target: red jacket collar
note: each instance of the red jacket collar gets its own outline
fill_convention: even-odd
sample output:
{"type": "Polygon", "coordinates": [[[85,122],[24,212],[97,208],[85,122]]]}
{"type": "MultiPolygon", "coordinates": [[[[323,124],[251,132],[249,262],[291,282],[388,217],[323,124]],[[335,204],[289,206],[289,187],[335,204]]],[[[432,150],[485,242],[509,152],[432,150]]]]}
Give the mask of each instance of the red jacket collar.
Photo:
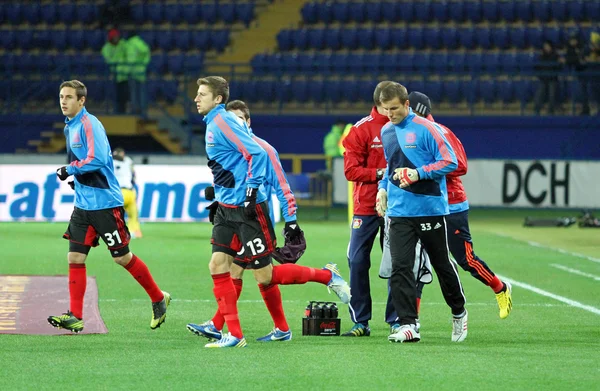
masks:
{"type": "Polygon", "coordinates": [[[375,106],[373,106],[370,116],[374,119],[374,121],[378,123],[385,124],[388,122],[389,122],[389,118],[386,116],[382,115],[377,111],[377,107],[375,106]]]}

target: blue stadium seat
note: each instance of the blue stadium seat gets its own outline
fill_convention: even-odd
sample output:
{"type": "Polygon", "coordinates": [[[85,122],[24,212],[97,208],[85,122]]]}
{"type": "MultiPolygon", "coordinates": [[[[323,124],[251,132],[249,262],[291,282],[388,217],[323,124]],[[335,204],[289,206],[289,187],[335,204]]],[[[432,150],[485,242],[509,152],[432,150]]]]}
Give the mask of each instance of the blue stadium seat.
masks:
{"type": "Polygon", "coordinates": [[[184,30],[176,30],[174,36],[174,44],[175,48],[180,49],[178,50],[186,51],[191,48],[190,47],[191,35],[189,28],[184,30]]]}
{"type": "Polygon", "coordinates": [[[444,90],[443,81],[439,80],[427,80],[426,85],[426,90],[427,90],[426,94],[431,97],[433,97],[434,101],[438,102],[444,100],[444,90]]]}
{"type": "Polygon", "coordinates": [[[390,28],[377,28],[374,32],[374,39],[375,47],[382,50],[387,50],[391,48],[393,43],[392,42],[392,36],[390,28]]]}
{"type": "Polygon", "coordinates": [[[479,80],[479,91],[481,99],[486,103],[494,103],[497,99],[497,86],[496,81],[492,79],[493,80],[479,80]]]}
{"type": "Polygon", "coordinates": [[[271,80],[262,80],[257,82],[255,86],[257,91],[257,100],[264,102],[271,102],[275,100],[276,94],[275,90],[276,88],[275,82],[271,80]]]}
{"type": "Polygon", "coordinates": [[[524,52],[526,53],[521,53],[517,54],[519,70],[524,71],[529,71],[533,70],[533,68],[535,61],[535,56],[533,52],[524,52]]]}
{"type": "Polygon", "coordinates": [[[472,27],[468,27],[466,28],[460,28],[456,31],[458,31],[458,39],[461,46],[467,49],[471,49],[475,48],[476,44],[475,37],[475,31],[472,27]]]}
{"type": "Polygon", "coordinates": [[[304,80],[292,80],[291,83],[292,96],[291,100],[298,102],[305,102],[309,100],[308,82],[304,80]]]}
{"type": "Polygon", "coordinates": [[[229,30],[213,30],[211,38],[212,47],[219,52],[223,52],[229,43],[229,30]]]}
{"type": "Polygon", "coordinates": [[[148,20],[155,24],[161,24],[165,20],[164,15],[164,7],[162,3],[151,2],[145,5],[146,16],[148,20]]]}
{"type": "Polygon", "coordinates": [[[492,41],[491,32],[490,28],[486,27],[479,27],[475,30],[475,34],[477,45],[477,46],[486,50],[489,50],[492,46],[492,41]]]}
{"type": "Polygon", "coordinates": [[[290,81],[283,81],[285,82],[278,83],[274,90],[275,96],[275,101],[282,103],[289,103],[292,99],[292,85],[290,81]]]}
{"type": "Polygon", "coordinates": [[[433,27],[435,28],[427,28],[423,29],[423,37],[424,47],[435,49],[439,49],[442,47],[441,32],[439,28],[433,27]]]}
{"type": "Polygon", "coordinates": [[[465,9],[467,18],[466,19],[471,22],[473,23],[477,23],[481,22],[482,18],[482,6],[480,2],[478,1],[470,1],[465,3],[465,9]]]}
{"type": "MultiPolygon", "coordinates": [[[[35,61],[36,60],[39,71],[44,73],[49,72],[53,72],[55,66],[54,61],[52,56],[48,54],[41,54],[37,56],[36,55],[35,61]]],[[[104,61],[103,59],[102,57],[102,61],[104,61]]]]}
{"type": "Polygon", "coordinates": [[[503,53],[500,57],[500,66],[501,70],[508,73],[512,73],[517,72],[519,68],[517,55],[514,53],[503,53]]]}
{"type": "Polygon", "coordinates": [[[485,2],[481,2],[482,6],[482,14],[483,20],[485,20],[489,22],[497,22],[499,18],[499,11],[498,2],[496,1],[483,1],[485,2]]]}
{"type": "Polygon", "coordinates": [[[165,21],[171,24],[179,24],[183,19],[182,9],[182,5],[178,3],[172,4],[165,4],[164,9],[164,17],[165,21]]]}
{"type": "Polygon", "coordinates": [[[401,54],[394,57],[394,72],[412,72],[415,67],[415,52],[405,52],[401,54]]]}
{"type": "Polygon", "coordinates": [[[431,55],[427,52],[417,51],[413,56],[413,61],[412,65],[414,71],[419,72],[429,72],[431,69],[431,55]]]}
{"type": "MultiPolygon", "coordinates": [[[[34,47],[38,48],[45,49],[49,48],[51,46],[50,31],[51,30],[36,30],[34,33],[34,41],[33,43],[34,47]]],[[[4,33],[0,32],[1,35],[4,35],[4,33]]]]}
{"type": "Polygon", "coordinates": [[[431,1],[419,1],[414,3],[414,16],[416,21],[426,23],[430,21],[432,16],[431,9],[431,1]]]}
{"type": "Polygon", "coordinates": [[[325,48],[325,44],[326,30],[321,28],[312,28],[308,30],[308,47],[314,49],[321,50],[325,48]]]}
{"type": "Polygon", "coordinates": [[[391,54],[385,53],[381,53],[379,61],[382,72],[387,73],[395,73],[399,71],[399,65],[405,60],[405,56],[400,53],[391,54]]]}
{"type": "Polygon", "coordinates": [[[562,46],[563,41],[563,37],[562,35],[563,29],[559,27],[549,27],[547,26],[543,28],[543,40],[546,41],[546,40],[552,42],[555,47],[562,46]]]}
{"type": "Polygon", "coordinates": [[[326,2],[328,3],[323,3],[319,4],[318,9],[318,13],[319,21],[324,22],[322,23],[328,24],[332,22],[333,20],[333,9],[336,5],[336,3],[332,3],[326,2]]]}
{"type": "Polygon", "coordinates": [[[358,100],[360,94],[357,83],[354,81],[349,80],[345,81],[341,84],[341,92],[342,96],[340,100],[348,102],[354,102],[358,100]]]}
{"type": "Polygon", "coordinates": [[[145,5],[141,4],[132,4],[130,7],[130,13],[132,20],[135,24],[143,24],[146,20],[146,18],[145,5]]]}
{"type": "Polygon", "coordinates": [[[192,47],[196,50],[209,50],[211,47],[211,32],[207,30],[199,30],[191,32],[191,43],[192,47]]]}
{"type": "Polygon", "coordinates": [[[564,0],[553,0],[550,4],[550,15],[553,20],[561,22],[565,22],[569,18],[567,2],[564,0]]]}
{"type": "Polygon", "coordinates": [[[305,74],[310,74],[314,72],[318,72],[318,70],[314,65],[314,55],[310,54],[298,54],[296,60],[298,71],[305,74]]]}
{"type": "Polygon", "coordinates": [[[350,71],[350,58],[349,54],[336,53],[338,54],[332,55],[332,63],[331,61],[332,72],[342,74],[346,73],[350,71]]]}
{"type": "Polygon", "coordinates": [[[406,30],[406,28],[395,28],[391,29],[391,36],[392,46],[399,49],[403,49],[407,48],[409,44],[408,42],[408,38],[406,30]]]}
{"type": "Polygon", "coordinates": [[[40,13],[41,9],[40,4],[36,4],[34,3],[32,4],[28,4],[23,6],[22,11],[23,20],[30,24],[34,25],[39,23],[40,21],[40,13]]]}
{"type": "Polygon", "coordinates": [[[529,46],[534,48],[538,48],[538,49],[542,47],[543,39],[543,29],[540,27],[528,27],[526,31],[528,44],[529,46]]]}
{"type": "Polygon", "coordinates": [[[509,29],[505,27],[500,27],[492,29],[491,34],[492,42],[494,47],[501,49],[506,49],[510,47],[509,29]]]}
{"type": "Polygon", "coordinates": [[[332,58],[332,54],[320,53],[316,53],[313,60],[315,68],[318,69],[319,72],[328,73],[331,71],[332,58]]]}
{"type": "Polygon", "coordinates": [[[366,19],[371,22],[378,23],[380,23],[383,19],[383,15],[384,11],[381,2],[375,2],[367,5],[365,12],[366,10],[366,19]]]}
{"type": "MultiPolygon", "coordinates": [[[[425,84],[422,80],[418,79],[420,80],[410,80],[406,83],[405,87],[406,87],[409,93],[413,91],[418,91],[426,94],[430,94],[428,90],[425,88],[425,84]]],[[[431,99],[435,100],[436,98],[432,94],[431,99]]]]}
{"type": "Polygon", "coordinates": [[[514,84],[512,80],[502,80],[497,82],[498,96],[501,101],[505,104],[512,103],[515,99],[515,95],[514,84]]]}
{"type": "Polygon", "coordinates": [[[406,30],[408,45],[416,49],[422,49],[424,45],[424,37],[423,28],[421,27],[416,27],[412,28],[409,28],[406,30]]]}
{"type": "Polygon", "coordinates": [[[383,13],[383,17],[384,21],[391,23],[396,23],[401,20],[401,15],[403,4],[399,2],[395,1],[382,2],[383,13]]]}
{"type": "Polygon", "coordinates": [[[55,24],[58,18],[58,9],[57,11],[58,5],[55,3],[46,3],[41,5],[41,12],[40,10],[41,21],[45,23],[50,25],[55,24]]]}
{"type": "Polygon", "coordinates": [[[98,7],[94,4],[78,4],[75,11],[75,16],[77,20],[85,24],[90,24],[98,19],[98,7]]]}
{"type": "Polygon", "coordinates": [[[567,9],[568,16],[570,20],[571,19],[575,22],[580,22],[585,19],[586,15],[584,14],[585,8],[584,0],[573,0],[569,1],[567,9]]]}
{"type": "Polygon", "coordinates": [[[466,16],[465,7],[465,3],[461,0],[452,0],[449,4],[448,11],[449,9],[449,19],[456,22],[460,23],[464,21],[466,16]]]}
{"type": "Polygon", "coordinates": [[[163,80],[161,83],[161,94],[167,102],[172,103],[176,100],[179,94],[178,87],[178,82],[175,80],[163,80]]]}
{"type": "Polygon", "coordinates": [[[366,10],[367,6],[365,3],[361,2],[351,2],[353,3],[349,3],[350,15],[350,19],[357,23],[364,23],[366,20],[366,10]]]}
{"type": "Polygon", "coordinates": [[[207,23],[212,24],[216,23],[218,14],[217,9],[217,5],[215,4],[201,4],[200,7],[200,13],[203,21],[207,23]]]}
{"type": "Polygon", "coordinates": [[[27,52],[21,53],[18,58],[19,68],[19,72],[21,72],[25,74],[31,73],[37,70],[37,62],[30,53],[27,52]]]}
{"type": "Polygon", "coordinates": [[[533,19],[533,11],[532,6],[530,1],[526,0],[522,1],[516,1],[515,4],[516,9],[516,13],[518,20],[520,20],[527,23],[527,22],[531,22],[533,19]]]}
{"type": "Polygon", "coordinates": [[[448,70],[452,71],[453,72],[462,72],[466,71],[465,57],[465,53],[463,52],[453,52],[448,54],[448,70]]]}
{"type": "Polygon", "coordinates": [[[73,49],[80,50],[81,50],[86,46],[85,43],[85,35],[84,37],[85,31],[83,30],[71,30],[67,36],[68,46],[73,49]]]}
{"type": "Polygon", "coordinates": [[[184,69],[184,65],[185,59],[184,55],[180,54],[172,54],[167,56],[167,68],[169,72],[178,75],[182,74],[184,69]]]}
{"type": "Polygon", "coordinates": [[[550,5],[549,1],[545,0],[538,0],[536,1],[532,1],[532,8],[535,19],[542,22],[548,22],[551,16],[550,11],[550,5]]]}
{"type": "Polygon", "coordinates": [[[166,72],[167,60],[167,55],[162,53],[160,54],[153,55],[152,54],[151,59],[149,66],[149,71],[160,75],[166,72]]]}
{"type": "Polygon", "coordinates": [[[6,20],[12,24],[15,25],[21,24],[23,19],[22,16],[23,12],[22,11],[23,7],[21,4],[17,3],[13,3],[3,6],[7,8],[5,8],[6,20]]]}
{"type": "Polygon", "coordinates": [[[433,20],[440,22],[447,22],[449,18],[449,11],[448,13],[449,3],[444,0],[442,1],[437,1],[431,2],[431,11],[433,20]]]}
{"type": "Polygon", "coordinates": [[[201,10],[198,4],[180,4],[181,13],[183,20],[189,24],[194,24],[198,23],[201,19],[201,10]]]}
{"type": "Polygon", "coordinates": [[[76,6],[74,3],[62,3],[59,7],[58,13],[58,17],[60,21],[68,25],[72,24],[75,18],[75,14],[76,6]]]}
{"type": "Polygon", "coordinates": [[[415,17],[414,7],[414,3],[412,1],[408,2],[401,2],[403,3],[398,2],[398,10],[400,18],[400,20],[407,22],[413,22],[415,17]]]}
{"type": "Polygon", "coordinates": [[[52,47],[59,50],[65,50],[67,47],[67,35],[65,30],[55,30],[50,33],[50,38],[52,47]]]}
{"type": "Polygon", "coordinates": [[[481,72],[483,64],[482,54],[478,52],[471,52],[466,54],[465,59],[465,64],[467,69],[471,72],[481,72]]]}
{"type": "Polygon", "coordinates": [[[511,0],[501,1],[497,2],[498,8],[498,12],[499,18],[507,22],[513,22],[517,20],[516,7],[515,1],[511,0]]]}
{"type": "Polygon", "coordinates": [[[325,37],[325,47],[328,49],[335,51],[339,50],[341,47],[341,34],[339,29],[335,28],[334,29],[330,29],[326,30],[325,37]]]}
{"type": "Polygon", "coordinates": [[[430,60],[431,64],[430,64],[432,71],[439,73],[446,71],[448,67],[449,61],[449,56],[447,52],[440,52],[431,55],[430,60]]]}
{"type": "Polygon", "coordinates": [[[85,44],[87,47],[97,51],[100,51],[105,42],[105,35],[103,31],[96,29],[95,30],[87,31],[85,35],[85,44]]]}
{"type": "Polygon", "coordinates": [[[318,19],[318,6],[316,2],[306,2],[301,9],[301,13],[303,22],[306,24],[313,24],[317,23],[318,19]]]}
{"type": "Polygon", "coordinates": [[[349,3],[344,2],[342,3],[333,3],[331,7],[331,14],[332,20],[338,22],[343,23],[347,23],[350,19],[350,10],[349,3]]]}
{"type": "Polygon", "coordinates": [[[173,47],[173,34],[171,30],[156,30],[155,33],[156,44],[158,48],[162,50],[167,51],[171,50],[173,47]]]}
{"type": "Polygon", "coordinates": [[[325,101],[326,97],[325,92],[325,82],[318,80],[312,80],[308,82],[308,94],[309,100],[320,103],[325,101]]]}
{"type": "Polygon", "coordinates": [[[149,48],[155,48],[157,45],[156,41],[156,37],[158,33],[152,30],[142,30],[139,32],[139,36],[151,47],[149,48]]]}
{"type": "Polygon", "coordinates": [[[218,19],[219,19],[228,24],[232,24],[235,20],[235,4],[233,3],[219,3],[217,10],[218,15],[218,19]]]}
{"type": "Polygon", "coordinates": [[[254,2],[248,2],[246,3],[238,3],[236,6],[236,20],[242,21],[247,28],[254,18],[254,2]]]}
{"type": "Polygon", "coordinates": [[[308,35],[308,30],[306,29],[302,29],[298,30],[292,30],[292,37],[294,44],[293,46],[297,49],[304,50],[305,50],[309,47],[308,42],[309,44],[308,35]]]}
{"type": "Polygon", "coordinates": [[[358,30],[358,41],[359,47],[360,47],[367,50],[372,50],[374,47],[374,30],[370,28],[364,28],[358,30]]]}
{"type": "Polygon", "coordinates": [[[261,75],[266,73],[267,64],[268,64],[270,55],[269,56],[265,54],[259,53],[254,55],[250,61],[250,64],[252,68],[252,71],[254,74],[261,75]]]}
{"type": "Polygon", "coordinates": [[[487,72],[496,72],[500,70],[501,67],[500,60],[501,62],[499,53],[486,53],[482,55],[482,69],[487,72]]]}
{"type": "Polygon", "coordinates": [[[451,80],[447,80],[443,81],[443,89],[446,100],[452,103],[456,103],[460,102],[463,98],[461,90],[461,86],[462,88],[461,82],[457,79],[453,79],[451,80]]]}
{"type": "Polygon", "coordinates": [[[288,51],[294,48],[294,43],[292,39],[292,34],[291,30],[283,29],[278,32],[276,37],[279,51],[288,51]]]}
{"type": "Polygon", "coordinates": [[[356,29],[342,29],[340,32],[341,46],[345,49],[349,49],[353,50],[358,48],[358,34],[356,29]]]}
{"type": "Polygon", "coordinates": [[[443,46],[441,47],[451,50],[457,49],[459,45],[457,28],[451,27],[444,27],[440,29],[441,45],[443,46]]]}
{"type": "Polygon", "coordinates": [[[379,54],[364,54],[363,59],[363,64],[361,64],[363,71],[371,75],[375,74],[379,74],[381,71],[383,66],[382,61],[382,56],[379,54]]]}
{"type": "Polygon", "coordinates": [[[586,15],[586,19],[593,22],[597,23],[600,19],[600,2],[596,1],[585,1],[585,10],[584,14],[586,15]]]}
{"type": "Polygon", "coordinates": [[[508,30],[510,44],[518,49],[523,49],[529,46],[526,38],[527,34],[525,27],[513,27],[508,30]]]}

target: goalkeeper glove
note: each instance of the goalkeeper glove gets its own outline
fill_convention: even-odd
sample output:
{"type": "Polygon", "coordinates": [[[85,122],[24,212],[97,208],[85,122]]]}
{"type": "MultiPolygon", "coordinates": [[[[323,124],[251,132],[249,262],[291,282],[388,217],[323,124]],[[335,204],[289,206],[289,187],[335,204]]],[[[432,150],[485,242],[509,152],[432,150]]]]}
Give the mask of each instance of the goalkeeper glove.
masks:
{"type": "Polygon", "coordinates": [[[244,204],[244,211],[245,215],[248,219],[252,220],[257,218],[256,208],[257,190],[259,189],[248,187],[246,191],[246,198],[244,204]]]}
{"type": "Polygon", "coordinates": [[[67,166],[64,166],[56,170],[56,174],[61,181],[63,181],[67,179],[70,175],[67,171],[67,166]]]}
{"type": "Polygon", "coordinates": [[[411,185],[419,180],[419,175],[416,169],[407,168],[399,168],[394,170],[393,180],[400,180],[400,188],[404,188],[411,185]]]}
{"type": "Polygon", "coordinates": [[[215,216],[218,208],[218,203],[219,202],[215,201],[212,203],[207,207],[206,206],[206,210],[209,210],[209,219],[210,223],[214,225],[215,216]]]}
{"type": "Polygon", "coordinates": [[[213,201],[215,198],[215,193],[214,188],[213,186],[209,186],[205,188],[205,199],[208,201],[213,201]]]}
{"type": "Polygon", "coordinates": [[[76,190],[75,189],[74,181],[69,181],[68,184],[71,188],[72,190],[76,190]]]}
{"type": "Polygon", "coordinates": [[[285,223],[284,232],[283,231],[284,236],[287,240],[291,241],[299,236],[302,232],[297,222],[298,221],[290,221],[292,222],[287,222],[285,223]]]}
{"type": "Polygon", "coordinates": [[[376,208],[375,208],[379,216],[385,216],[385,215],[387,208],[388,199],[387,192],[385,189],[379,189],[376,199],[376,208]]]}

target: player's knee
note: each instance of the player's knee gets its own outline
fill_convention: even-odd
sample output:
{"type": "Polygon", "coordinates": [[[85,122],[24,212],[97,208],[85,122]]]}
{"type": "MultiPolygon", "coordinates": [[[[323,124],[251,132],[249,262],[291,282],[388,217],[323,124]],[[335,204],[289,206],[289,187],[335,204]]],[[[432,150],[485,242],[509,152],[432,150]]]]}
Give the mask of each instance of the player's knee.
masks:
{"type": "Polygon", "coordinates": [[[85,262],[87,255],[83,253],[77,252],[69,252],[68,255],[68,263],[71,264],[81,264],[85,263],[85,262]]]}
{"type": "Polygon", "coordinates": [[[232,263],[230,274],[232,279],[242,279],[244,270],[243,268],[239,266],[234,263],[233,265],[232,263]]]}
{"type": "Polygon", "coordinates": [[[134,255],[130,252],[127,253],[127,254],[120,256],[113,257],[113,260],[118,264],[124,267],[128,265],[131,260],[133,256],[134,255]]]}
{"type": "Polygon", "coordinates": [[[265,285],[269,285],[271,282],[273,274],[273,267],[271,263],[269,263],[264,265],[264,266],[257,269],[253,269],[253,273],[256,280],[258,284],[265,285]]]}

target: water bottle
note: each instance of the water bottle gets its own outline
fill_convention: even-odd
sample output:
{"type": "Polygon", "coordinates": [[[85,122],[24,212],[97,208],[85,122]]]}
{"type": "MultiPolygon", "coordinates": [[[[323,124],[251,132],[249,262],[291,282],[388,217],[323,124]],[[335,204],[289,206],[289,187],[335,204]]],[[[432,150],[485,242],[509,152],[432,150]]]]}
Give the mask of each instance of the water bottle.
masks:
{"type": "Polygon", "coordinates": [[[334,319],[338,318],[338,308],[336,305],[336,303],[331,303],[330,308],[331,318],[335,318],[334,319]]]}
{"type": "Polygon", "coordinates": [[[323,316],[323,309],[318,301],[313,304],[312,317],[315,318],[322,318],[323,316]]]}
{"type": "Polygon", "coordinates": [[[322,307],[323,311],[323,318],[329,319],[330,317],[331,319],[331,312],[329,303],[323,303],[322,307]]]}
{"type": "Polygon", "coordinates": [[[304,315],[305,315],[306,319],[307,318],[311,316],[312,308],[312,302],[308,302],[310,303],[306,306],[304,315]]]}

